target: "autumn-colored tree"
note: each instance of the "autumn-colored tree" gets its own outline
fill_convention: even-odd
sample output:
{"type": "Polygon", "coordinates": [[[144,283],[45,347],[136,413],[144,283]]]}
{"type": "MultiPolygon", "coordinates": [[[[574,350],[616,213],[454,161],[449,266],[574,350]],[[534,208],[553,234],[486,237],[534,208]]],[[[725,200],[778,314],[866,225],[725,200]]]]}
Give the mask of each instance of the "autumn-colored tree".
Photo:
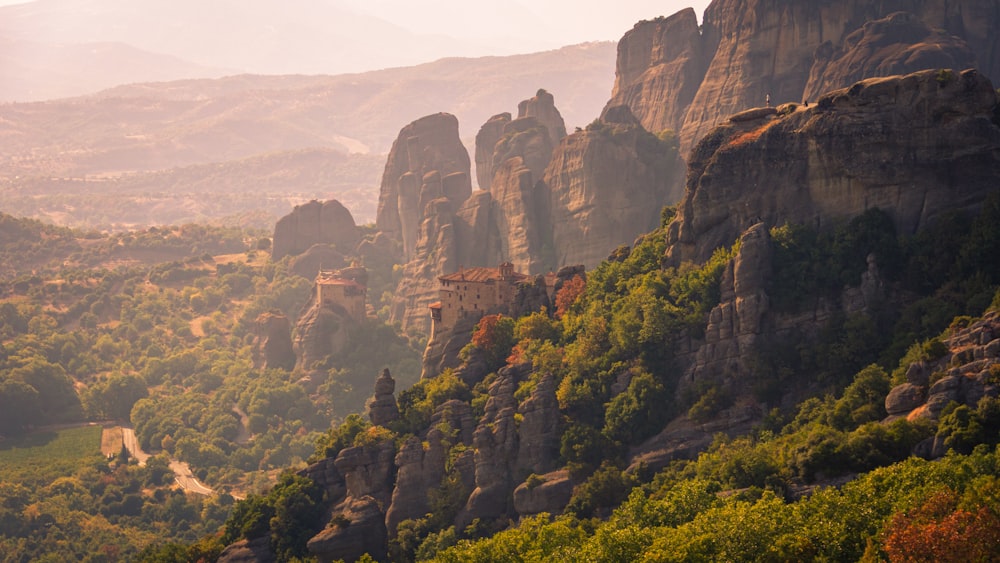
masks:
{"type": "Polygon", "coordinates": [[[891,562],[941,562],[994,561],[1000,558],[1000,519],[995,512],[984,506],[974,511],[958,508],[958,495],[950,489],[945,489],[934,494],[915,510],[895,514],[886,529],[884,548],[891,562]]]}
{"type": "Polygon", "coordinates": [[[582,276],[576,275],[562,286],[556,294],[555,303],[556,307],[555,316],[557,319],[561,318],[565,313],[579,298],[583,294],[585,287],[585,281],[582,276]]]}
{"type": "Polygon", "coordinates": [[[514,319],[498,314],[484,316],[477,325],[472,336],[472,344],[482,351],[490,369],[494,370],[502,366],[509,355],[514,344],[514,330],[515,324],[514,319]]]}

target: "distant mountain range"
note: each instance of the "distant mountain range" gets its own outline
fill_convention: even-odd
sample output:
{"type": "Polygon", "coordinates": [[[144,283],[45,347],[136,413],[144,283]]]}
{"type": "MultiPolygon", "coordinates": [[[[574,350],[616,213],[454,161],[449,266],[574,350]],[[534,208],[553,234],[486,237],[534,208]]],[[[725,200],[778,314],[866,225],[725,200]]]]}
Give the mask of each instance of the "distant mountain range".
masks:
{"type": "MultiPolygon", "coordinates": [[[[431,33],[417,33],[381,18],[365,14],[343,2],[324,0],[297,0],[289,5],[267,2],[173,0],[39,0],[0,8],[0,101],[31,101],[84,94],[127,82],[220,76],[241,73],[274,74],[337,74],[418,64],[457,54],[517,53],[540,50],[540,45],[558,46],[554,41],[545,41],[544,22],[521,21],[519,27],[538,31],[527,35],[537,38],[531,45],[518,45],[514,40],[504,45],[431,33]]],[[[504,6],[516,14],[518,4],[504,6]]]]}
{"type": "Polygon", "coordinates": [[[469,59],[451,58],[416,66],[337,76],[269,76],[249,75],[125,85],[87,96],[41,102],[0,104],[0,209],[13,214],[56,220],[63,224],[100,227],[213,219],[226,205],[205,209],[191,205],[188,193],[196,187],[203,194],[207,180],[219,177],[210,163],[226,170],[226,182],[213,182],[217,194],[262,189],[261,200],[290,199],[271,211],[282,215],[304,199],[339,197],[361,223],[374,219],[374,201],[384,161],[367,155],[385,154],[401,127],[422,116],[443,111],[458,116],[463,139],[471,139],[487,118],[502,111],[516,112],[518,102],[543,87],[554,95],[568,126],[583,126],[598,116],[612,88],[615,64],[615,44],[602,41],[533,54],[469,59]],[[145,205],[137,198],[127,218],[104,215],[97,224],[92,223],[87,208],[104,196],[139,198],[138,186],[147,194],[155,193],[186,200],[181,210],[174,210],[158,195],[156,211],[135,215],[145,205]],[[273,156],[303,150],[338,151],[346,156],[334,165],[351,172],[343,174],[315,173],[316,160],[273,156]],[[281,175],[261,169],[268,161],[295,169],[281,175]],[[164,173],[182,167],[192,167],[180,173],[164,173]]]}

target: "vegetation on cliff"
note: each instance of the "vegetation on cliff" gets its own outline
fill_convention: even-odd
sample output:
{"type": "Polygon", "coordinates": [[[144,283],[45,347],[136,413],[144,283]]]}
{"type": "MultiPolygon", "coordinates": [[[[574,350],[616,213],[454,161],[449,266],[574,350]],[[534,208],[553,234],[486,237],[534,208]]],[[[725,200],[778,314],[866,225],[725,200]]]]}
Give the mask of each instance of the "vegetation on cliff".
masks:
{"type": "MultiPolygon", "coordinates": [[[[402,522],[388,552],[394,560],[488,561],[503,553],[515,560],[623,560],[758,559],[900,559],[943,538],[959,538],[994,556],[1000,548],[992,528],[1000,511],[994,497],[1000,432],[1000,400],[989,394],[974,406],[951,405],[937,418],[886,419],[886,395],[912,361],[941,357],[944,338],[990,308],[1000,308],[1000,276],[988,258],[1000,242],[1000,197],[993,196],[975,218],[955,214],[913,237],[899,237],[884,212],[874,209],[832,230],[818,231],[796,224],[772,228],[774,276],[767,287],[778,315],[799,314],[827,301],[838,301],[876,262],[888,297],[861,313],[828,317],[816,334],[764,341],[758,352],[756,376],[733,387],[679,385],[678,359],[683,341],[700,338],[710,309],[719,303],[721,278],[740,247],[720,249],[706,264],[663,267],[665,226],[618,250],[587,277],[585,284],[567,284],[554,316],[542,310],[518,319],[487,317],[476,330],[467,358],[490,358],[487,376],[471,388],[450,370],[399,395],[401,418],[382,430],[357,420],[326,435],[315,459],[333,455],[365,437],[371,442],[402,444],[409,435],[425,436],[433,412],[448,400],[466,401],[478,418],[497,370],[520,366],[515,399],[523,404],[544,375],[556,377],[561,440],[557,464],[566,467],[577,484],[561,516],[539,515],[525,518],[505,532],[512,520],[478,521],[463,530],[451,525],[467,496],[453,474],[443,475],[440,488],[431,490],[433,511],[424,518],[402,522]],[[750,400],[770,409],[748,436],[718,435],[705,453],[652,472],[641,463],[628,467],[633,449],[681,414],[700,424],[716,421],[734,405],[750,400]],[[955,451],[933,462],[911,457],[916,447],[937,439],[955,451]],[[505,366],[494,358],[508,353],[505,366]]],[[[547,477],[532,474],[518,476],[529,489],[545,484],[547,477]]],[[[453,460],[465,446],[449,440],[453,460]]]]}

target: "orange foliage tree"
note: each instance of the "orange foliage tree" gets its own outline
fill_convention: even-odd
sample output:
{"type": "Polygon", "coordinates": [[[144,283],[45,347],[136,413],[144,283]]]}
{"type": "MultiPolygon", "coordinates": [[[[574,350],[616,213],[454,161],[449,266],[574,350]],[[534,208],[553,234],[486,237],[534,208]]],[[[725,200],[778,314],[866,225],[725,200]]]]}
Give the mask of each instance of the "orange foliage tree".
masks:
{"type": "Polygon", "coordinates": [[[583,293],[585,288],[585,281],[580,275],[576,275],[562,286],[557,293],[555,299],[555,318],[560,319],[565,313],[580,297],[583,293]]]}
{"type": "Polygon", "coordinates": [[[473,345],[482,351],[489,369],[493,370],[502,366],[510,354],[515,341],[514,334],[514,319],[498,314],[482,316],[474,331],[471,340],[473,345]]]}
{"type": "Polygon", "coordinates": [[[954,491],[946,489],[934,494],[913,511],[895,514],[886,529],[884,549],[891,562],[944,562],[995,561],[1000,559],[1000,519],[994,511],[984,506],[974,511],[958,508],[958,497],[954,491]]]}

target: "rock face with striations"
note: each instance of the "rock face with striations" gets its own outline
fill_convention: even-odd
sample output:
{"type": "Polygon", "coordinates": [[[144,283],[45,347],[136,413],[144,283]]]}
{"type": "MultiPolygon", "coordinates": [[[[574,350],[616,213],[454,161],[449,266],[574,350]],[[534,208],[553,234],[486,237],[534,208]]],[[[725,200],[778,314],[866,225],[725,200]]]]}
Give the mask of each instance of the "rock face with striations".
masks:
{"type": "Polygon", "coordinates": [[[520,102],[517,119],[500,113],[484,124],[477,136],[476,158],[479,183],[489,185],[470,195],[465,185],[468,179],[468,156],[461,147],[454,117],[443,114],[425,117],[407,126],[400,134],[387,163],[380,198],[378,226],[383,233],[399,241],[406,257],[403,278],[395,293],[390,317],[408,328],[430,331],[428,305],[438,299],[439,276],[457,271],[459,267],[490,267],[509,260],[519,272],[536,275],[568,265],[597,266],[613,249],[658,226],[661,208],[680,199],[684,167],[674,145],[645,131],[624,105],[608,109],[594,126],[568,136],[551,94],[540,89],[533,98],[520,102]]]}
{"type": "Polygon", "coordinates": [[[769,94],[775,104],[810,100],[830,89],[848,86],[859,78],[857,72],[877,73],[859,77],[883,76],[945,66],[943,61],[966,62],[968,53],[973,53],[977,69],[994,78],[1000,75],[1000,35],[996,34],[1000,16],[994,0],[893,0],[876,3],[860,0],[840,0],[818,3],[777,0],[714,0],[705,11],[700,33],[693,10],[686,10],[672,16],[638,23],[620,42],[617,77],[609,107],[626,103],[650,132],[671,129],[680,132],[683,155],[718,122],[745,109],[763,105],[769,94]],[[866,28],[866,22],[888,18],[866,28]],[[892,15],[898,12],[909,12],[904,16],[892,15]]]}
{"type": "Polygon", "coordinates": [[[456,529],[464,529],[476,519],[491,520],[508,515],[513,510],[513,469],[516,461],[519,441],[515,416],[517,409],[517,402],[514,396],[519,376],[518,369],[508,366],[499,371],[496,379],[490,387],[484,413],[474,433],[473,442],[475,449],[475,487],[456,520],[456,529]]]}
{"type": "Polygon", "coordinates": [[[889,212],[900,234],[910,234],[951,210],[974,210],[995,187],[995,180],[1000,174],[1000,130],[994,112],[999,99],[990,81],[974,70],[964,71],[924,71],[904,76],[870,79],[825,95],[808,107],[786,107],[776,114],[730,123],[718,127],[691,152],[686,193],[668,233],[668,260],[674,265],[686,260],[702,263],[720,246],[731,244],[746,227],[758,222],[776,226],[790,221],[820,228],[857,215],[874,206],[889,212]]]}
{"type": "Polygon", "coordinates": [[[445,197],[455,210],[471,195],[470,164],[469,156],[458,135],[458,122],[454,115],[438,113],[414,121],[401,130],[389,153],[381,184],[376,224],[378,230],[391,236],[402,243],[404,259],[409,262],[417,257],[417,242],[422,222],[426,216],[425,207],[430,201],[445,197]]]}
{"type": "Polygon", "coordinates": [[[402,129],[389,154],[382,180],[376,224],[381,232],[399,243],[402,250],[404,266],[403,282],[397,289],[391,312],[392,320],[401,322],[404,328],[414,327],[426,331],[430,328],[427,307],[437,296],[437,277],[458,269],[455,230],[455,212],[471,194],[470,165],[469,156],[458,135],[458,121],[453,115],[441,113],[420,118],[402,129]]]}
{"type": "Polygon", "coordinates": [[[624,105],[606,111],[602,119],[585,130],[569,135],[557,148],[543,180],[551,194],[552,247],[557,254],[556,265],[583,264],[589,269],[603,261],[613,249],[622,244],[631,244],[636,237],[658,226],[662,207],[679,199],[681,194],[672,190],[670,186],[679,185],[684,166],[677,153],[665,143],[643,129],[624,105]]]}
{"type": "Polygon", "coordinates": [[[290,214],[283,217],[276,223],[273,239],[272,258],[278,260],[288,255],[297,255],[317,244],[333,244],[341,252],[352,250],[360,238],[360,233],[350,212],[339,201],[331,200],[321,203],[315,200],[305,204],[296,206],[290,214]]]}

